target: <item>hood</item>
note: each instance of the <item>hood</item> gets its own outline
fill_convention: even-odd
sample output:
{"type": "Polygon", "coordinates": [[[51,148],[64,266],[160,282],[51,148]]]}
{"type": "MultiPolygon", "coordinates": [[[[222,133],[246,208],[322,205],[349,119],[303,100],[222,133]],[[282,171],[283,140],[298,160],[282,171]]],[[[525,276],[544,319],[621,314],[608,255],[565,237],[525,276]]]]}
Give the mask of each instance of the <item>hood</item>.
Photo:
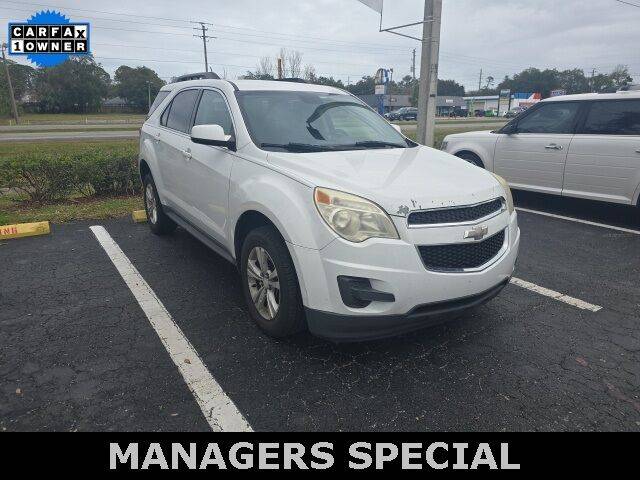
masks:
{"type": "Polygon", "coordinates": [[[373,201],[383,207],[389,215],[406,216],[409,211],[449,206],[474,204],[503,195],[502,187],[490,173],[452,155],[430,148],[420,146],[415,148],[399,149],[377,149],[335,152],[301,153],[303,154],[269,152],[268,161],[289,174],[313,186],[325,187],[358,195],[373,201]]]}

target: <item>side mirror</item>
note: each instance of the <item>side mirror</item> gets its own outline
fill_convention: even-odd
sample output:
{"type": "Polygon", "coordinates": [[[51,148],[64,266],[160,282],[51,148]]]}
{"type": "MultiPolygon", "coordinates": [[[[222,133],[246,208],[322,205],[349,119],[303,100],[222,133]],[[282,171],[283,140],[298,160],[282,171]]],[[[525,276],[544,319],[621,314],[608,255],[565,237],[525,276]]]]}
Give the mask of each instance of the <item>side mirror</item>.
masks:
{"type": "Polygon", "coordinates": [[[191,135],[191,141],[201,144],[214,146],[225,147],[234,150],[235,148],[235,141],[231,135],[225,135],[223,128],[219,125],[215,124],[208,124],[204,125],[197,125],[192,128],[191,135]]]}
{"type": "Polygon", "coordinates": [[[400,126],[396,124],[392,124],[393,128],[399,133],[402,134],[402,130],[400,126]]]}

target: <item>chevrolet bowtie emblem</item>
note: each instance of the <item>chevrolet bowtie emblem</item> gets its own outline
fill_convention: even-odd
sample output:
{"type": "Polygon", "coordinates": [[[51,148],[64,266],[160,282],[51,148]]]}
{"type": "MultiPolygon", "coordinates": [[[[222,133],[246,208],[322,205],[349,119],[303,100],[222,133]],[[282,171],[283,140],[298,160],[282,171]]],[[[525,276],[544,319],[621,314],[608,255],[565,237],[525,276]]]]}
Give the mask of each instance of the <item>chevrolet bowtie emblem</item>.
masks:
{"type": "Polygon", "coordinates": [[[488,226],[484,225],[474,227],[470,230],[465,231],[464,236],[465,239],[472,238],[476,240],[481,240],[488,232],[488,226]]]}

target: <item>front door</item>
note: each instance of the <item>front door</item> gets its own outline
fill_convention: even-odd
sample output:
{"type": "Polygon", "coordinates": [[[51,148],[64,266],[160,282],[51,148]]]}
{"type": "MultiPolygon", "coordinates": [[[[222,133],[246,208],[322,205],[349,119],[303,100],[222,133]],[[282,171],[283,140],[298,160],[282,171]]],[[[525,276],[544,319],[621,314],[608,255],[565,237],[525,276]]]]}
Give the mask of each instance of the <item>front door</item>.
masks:
{"type": "MultiPolygon", "coordinates": [[[[190,208],[190,215],[195,221],[195,225],[220,242],[225,244],[228,213],[228,204],[229,182],[232,165],[235,158],[227,148],[199,144],[189,141],[188,153],[190,157],[187,170],[188,195],[190,208]]],[[[205,89],[202,93],[194,119],[194,125],[216,124],[222,127],[226,135],[234,136],[234,128],[226,99],[219,91],[212,89],[205,89]]]]}
{"type": "Polygon", "coordinates": [[[494,171],[506,179],[512,187],[521,189],[558,194],[562,192],[564,168],[568,149],[571,142],[580,105],[576,102],[549,102],[540,105],[518,121],[512,133],[500,135],[496,144],[494,163],[494,171]]]}

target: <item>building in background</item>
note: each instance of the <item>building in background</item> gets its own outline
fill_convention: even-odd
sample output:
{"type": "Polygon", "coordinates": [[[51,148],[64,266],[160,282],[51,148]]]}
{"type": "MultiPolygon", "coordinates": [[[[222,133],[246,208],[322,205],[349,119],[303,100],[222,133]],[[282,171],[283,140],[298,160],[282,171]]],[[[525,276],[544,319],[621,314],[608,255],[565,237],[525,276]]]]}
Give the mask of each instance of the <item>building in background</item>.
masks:
{"type": "MultiPolygon", "coordinates": [[[[382,99],[383,103],[384,113],[396,110],[402,107],[407,107],[411,106],[410,95],[406,95],[402,94],[398,95],[385,94],[382,99]]],[[[359,98],[374,109],[378,110],[378,96],[374,94],[369,95],[358,95],[359,98]]]]}
{"type": "MultiPolygon", "coordinates": [[[[497,115],[500,99],[499,95],[492,95],[488,96],[467,96],[463,98],[467,104],[471,116],[479,112],[485,113],[488,112],[492,112],[492,114],[497,115]]],[[[524,109],[528,108],[541,100],[541,93],[513,93],[511,96],[509,111],[519,107],[524,109]]]]}
{"type": "Polygon", "coordinates": [[[436,116],[467,116],[467,103],[463,97],[457,96],[436,96],[436,116]]]}

